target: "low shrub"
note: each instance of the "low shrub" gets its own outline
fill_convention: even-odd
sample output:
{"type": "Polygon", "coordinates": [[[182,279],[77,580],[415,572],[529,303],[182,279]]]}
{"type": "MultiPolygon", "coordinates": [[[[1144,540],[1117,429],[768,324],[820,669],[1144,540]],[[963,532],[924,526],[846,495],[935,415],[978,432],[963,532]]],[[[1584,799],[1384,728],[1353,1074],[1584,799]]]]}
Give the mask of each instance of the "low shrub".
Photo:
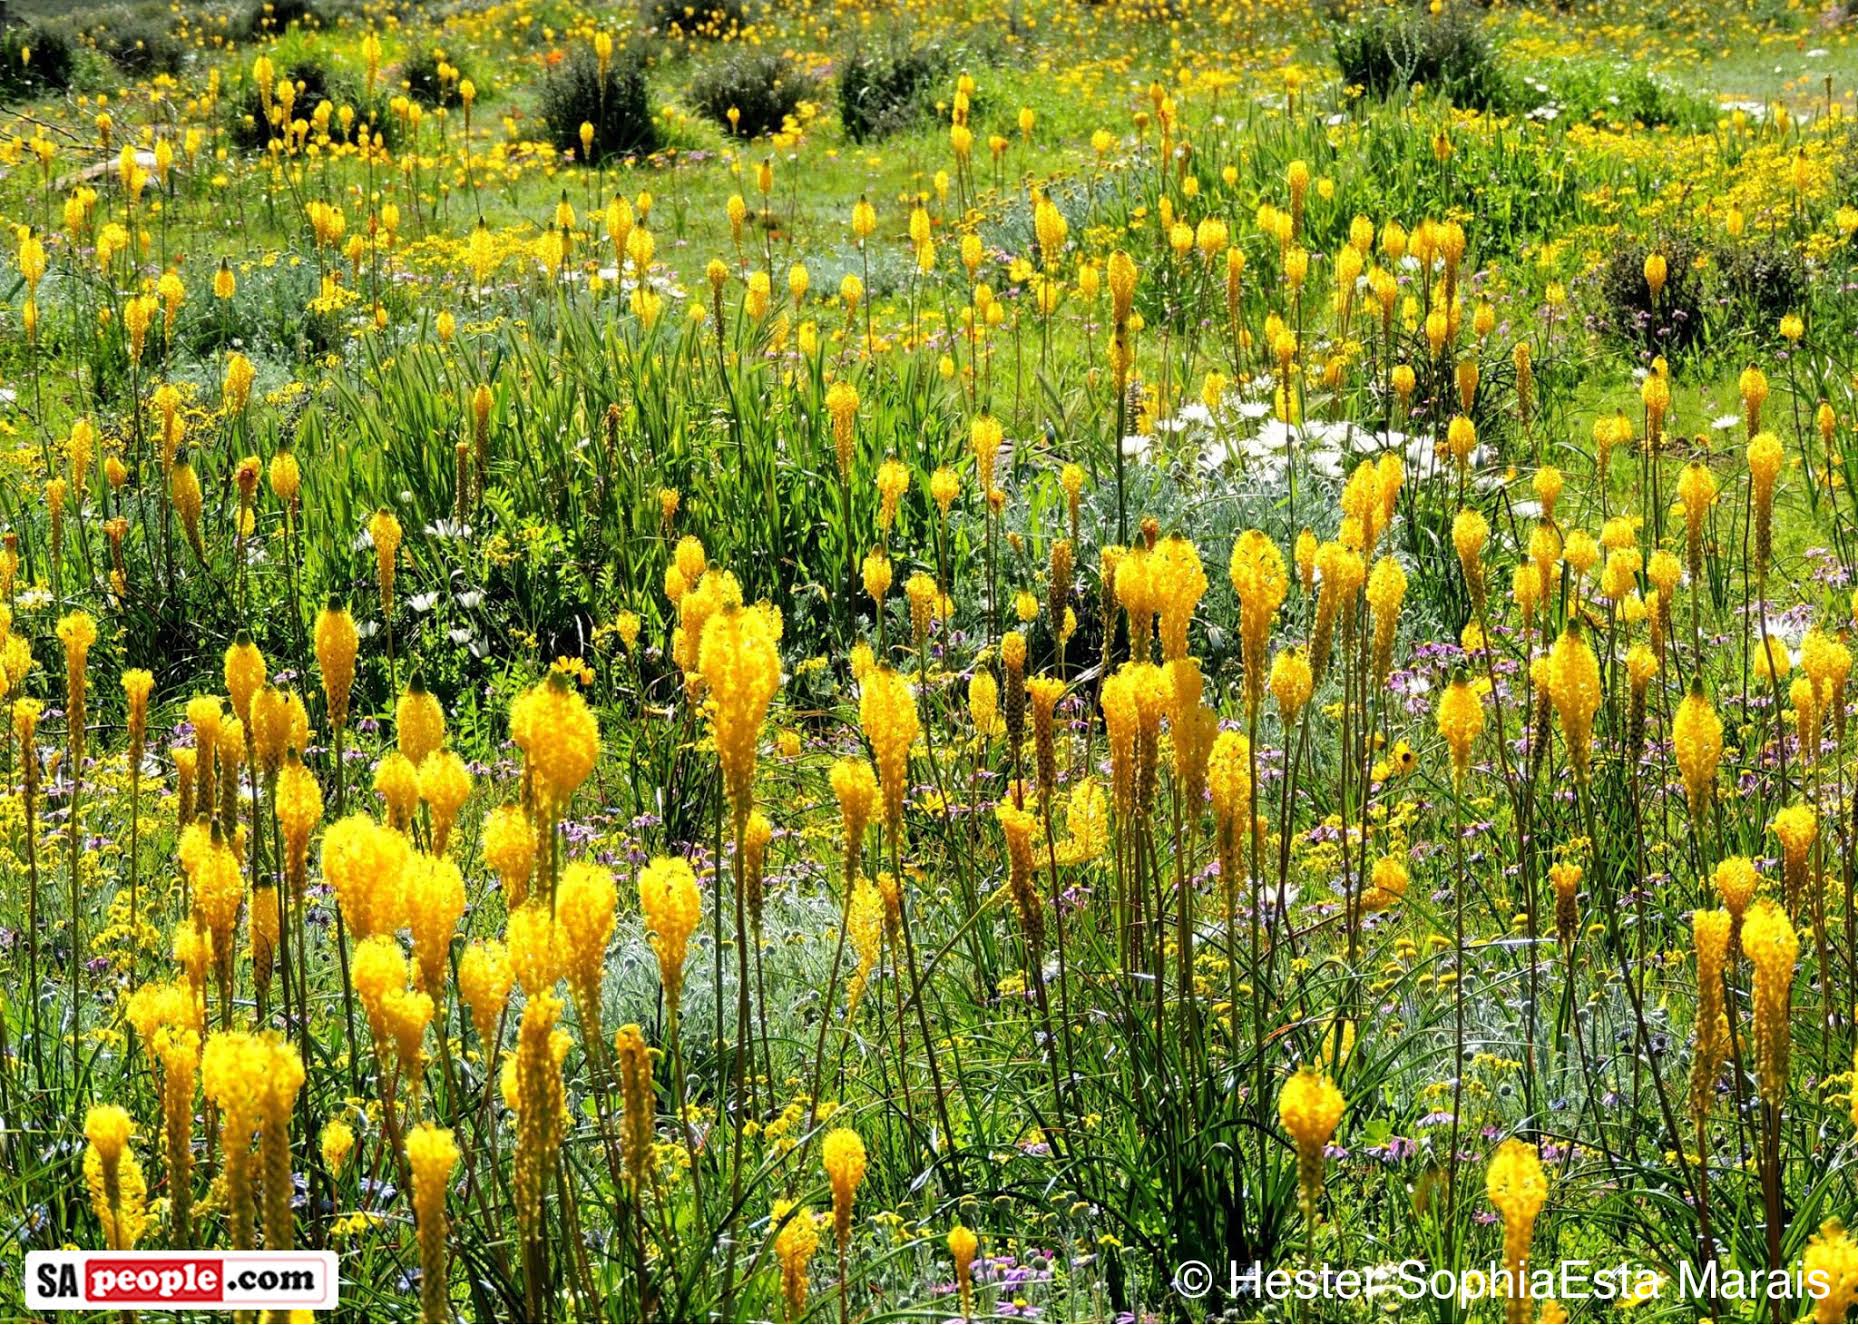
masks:
{"type": "Polygon", "coordinates": [[[312,27],[320,25],[321,14],[312,0],[254,0],[245,20],[245,31],[248,39],[259,39],[280,34],[293,27],[299,26],[312,27]]]}
{"type": "Polygon", "coordinates": [[[1806,264],[1797,250],[1777,244],[1738,244],[1716,258],[1726,294],[1741,308],[1743,323],[1772,330],[1786,314],[1801,312],[1811,300],[1806,264]]]}
{"type": "Polygon", "coordinates": [[[1506,84],[1490,39],[1478,20],[1454,7],[1433,15],[1422,9],[1386,7],[1375,11],[1342,28],[1335,38],[1334,55],[1344,81],[1380,98],[1417,86],[1442,94],[1457,105],[1480,110],[1504,105],[1506,84]]]}
{"type": "Polygon", "coordinates": [[[735,54],[704,69],[692,82],[690,94],[695,109],[738,137],[751,138],[779,131],[788,118],[797,114],[800,103],[818,94],[818,84],[814,77],[783,55],[764,52],[735,54]]]}
{"type": "Polygon", "coordinates": [[[63,91],[70,87],[78,67],[79,49],[75,34],[63,23],[42,21],[28,25],[8,28],[0,33],[0,98],[18,98],[63,91]]]}
{"type": "Polygon", "coordinates": [[[483,80],[471,70],[439,49],[428,45],[420,48],[408,56],[401,69],[401,76],[408,96],[424,105],[453,107],[460,104],[459,84],[467,78],[472,80],[480,95],[485,91],[483,80]],[[442,65],[450,71],[449,76],[441,76],[442,65]]]}
{"type": "Polygon", "coordinates": [[[935,95],[954,63],[951,54],[938,43],[920,47],[898,46],[880,54],[862,46],[854,49],[839,67],[838,102],[841,122],[849,140],[861,143],[891,134],[922,118],[932,110],[935,95]]]}
{"type": "Polygon", "coordinates": [[[1672,355],[1697,346],[1705,336],[1705,294],[1697,260],[1701,252],[1695,242],[1681,235],[1668,235],[1651,242],[1624,242],[1614,245],[1599,272],[1601,318],[1606,329],[1619,338],[1650,353],[1672,355]],[[1655,252],[1665,259],[1665,281],[1655,301],[1645,272],[1647,258],[1655,252]]]}
{"type": "Polygon", "coordinates": [[[649,27],[663,36],[719,40],[739,35],[748,23],[746,0],[648,0],[649,27]]]}
{"type": "MultiPolygon", "coordinates": [[[[354,90],[332,65],[319,56],[305,54],[277,65],[277,78],[289,80],[297,89],[292,109],[292,117],[307,119],[320,101],[327,100],[336,105],[353,101],[354,90]]],[[[281,136],[281,127],[270,119],[267,107],[275,104],[275,89],[268,95],[248,80],[243,96],[235,103],[236,114],[232,128],[235,141],[241,146],[250,149],[265,148],[273,138],[281,136]]]]}
{"type": "Polygon", "coordinates": [[[573,152],[578,161],[582,156],[581,125],[593,125],[592,164],[611,156],[649,152],[657,145],[657,128],[651,112],[643,51],[636,49],[615,53],[603,71],[592,51],[583,42],[545,75],[540,94],[540,110],[551,142],[562,152],[573,152]]]}
{"type": "Polygon", "coordinates": [[[166,23],[158,19],[125,11],[94,22],[86,28],[86,37],[124,74],[133,78],[148,78],[161,74],[178,75],[186,59],[187,48],[166,23]]]}

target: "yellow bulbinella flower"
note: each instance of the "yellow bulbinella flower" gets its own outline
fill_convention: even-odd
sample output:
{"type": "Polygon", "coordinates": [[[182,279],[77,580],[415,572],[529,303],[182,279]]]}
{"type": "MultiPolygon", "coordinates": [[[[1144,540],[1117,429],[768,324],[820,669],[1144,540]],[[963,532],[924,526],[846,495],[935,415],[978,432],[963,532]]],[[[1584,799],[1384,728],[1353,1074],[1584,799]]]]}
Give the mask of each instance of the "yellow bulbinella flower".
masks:
{"type": "Polygon", "coordinates": [[[660,979],[668,1005],[675,1013],[681,994],[688,941],[700,918],[701,898],[694,873],[687,861],[680,857],[658,857],[642,870],[639,877],[640,906],[649,941],[658,960],[660,979]]]}
{"type": "Polygon", "coordinates": [[[1784,910],[1766,897],[1751,905],[1743,918],[1741,944],[1754,970],[1753,1017],[1758,1087],[1762,1101],[1776,1111],[1785,1103],[1791,1041],[1791,1002],[1794,965],[1798,952],[1798,937],[1784,910]]]}
{"type": "Polygon", "coordinates": [[[1487,1196],[1504,1221],[1504,1266],[1510,1284],[1506,1320],[1517,1323],[1529,1320],[1529,1278],[1526,1271],[1534,1225],[1547,1199],[1547,1179],[1536,1147],[1514,1136],[1501,1145],[1491,1159],[1486,1176],[1487,1196]]]}
{"type": "Polygon", "coordinates": [[[1461,669],[1454,677],[1441,696],[1437,716],[1437,726],[1450,751],[1454,783],[1461,787],[1469,771],[1473,746],[1486,724],[1481,698],[1461,669]]]}
{"type": "Polygon", "coordinates": [[[1344,1098],[1332,1079],[1312,1066],[1305,1066],[1287,1080],[1279,1095],[1278,1114],[1280,1124],[1291,1137],[1297,1153],[1299,1188],[1307,1219],[1314,1219],[1315,1206],[1323,1187],[1324,1153],[1341,1118],[1344,1108],[1344,1098]]]}
{"type": "Polygon", "coordinates": [[[1265,691],[1267,647],[1272,622],[1288,591],[1288,582],[1283,555],[1272,541],[1258,530],[1247,530],[1236,539],[1229,565],[1229,577],[1240,604],[1240,634],[1245,676],[1247,707],[1254,715],[1265,691]]]}
{"type": "Polygon", "coordinates": [[[599,752],[599,721],[564,672],[552,671],[548,679],[520,695],[510,709],[510,736],[525,754],[538,806],[545,821],[552,822],[564,812],[572,796],[591,773],[599,752]]]}
{"type": "Polygon", "coordinates": [[[1673,752],[1683,778],[1691,813],[1701,819],[1707,819],[1714,797],[1715,782],[1723,750],[1723,724],[1704,693],[1701,677],[1693,677],[1690,689],[1673,714],[1672,725],[1673,752]]]}

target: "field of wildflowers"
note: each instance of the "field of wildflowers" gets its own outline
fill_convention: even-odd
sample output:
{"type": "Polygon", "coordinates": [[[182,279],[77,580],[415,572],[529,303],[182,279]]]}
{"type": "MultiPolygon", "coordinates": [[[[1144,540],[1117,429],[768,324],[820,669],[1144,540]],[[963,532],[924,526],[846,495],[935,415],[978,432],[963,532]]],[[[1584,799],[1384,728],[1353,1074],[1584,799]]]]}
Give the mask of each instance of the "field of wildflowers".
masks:
{"type": "Polygon", "coordinates": [[[1848,733],[1858,550],[1858,51],[1845,10],[1808,4],[1310,6],[1297,0],[282,0],[79,8],[27,0],[0,27],[0,1233],[0,1319],[28,1319],[20,1257],[50,1249],[334,1249],[347,1320],[1845,1320],[1857,1299],[1858,734],[1848,733]]]}

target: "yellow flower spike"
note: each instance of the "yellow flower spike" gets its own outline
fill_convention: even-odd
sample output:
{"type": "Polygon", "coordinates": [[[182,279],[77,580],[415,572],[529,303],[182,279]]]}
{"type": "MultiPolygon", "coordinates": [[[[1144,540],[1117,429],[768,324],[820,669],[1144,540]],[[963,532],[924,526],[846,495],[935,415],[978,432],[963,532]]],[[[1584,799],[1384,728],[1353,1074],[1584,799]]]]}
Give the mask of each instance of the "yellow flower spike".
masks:
{"type": "Polygon", "coordinates": [[[563,672],[552,671],[548,679],[521,695],[511,707],[510,726],[512,738],[525,755],[539,809],[549,824],[565,812],[571,797],[591,773],[599,752],[599,730],[597,717],[563,672]]]}
{"type": "Polygon", "coordinates": [[[1593,720],[1602,699],[1598,662],[1577,621],[1571,618],[1549,655],[1549,691],[1577,779],[1584,784],[1588,780],[1592,746],[1593,720]]]}
{"type": "Polygon", "coordinates": [[[1286,731],[1295,727],[1301,713],[1313,693],[1314,683],[1312,669],[1303,649],[1293,646],[1279,651],[1273,660],[1269,680],[1270,688],[1279,711],[1281,721],[1286,731]]]}
{"type": "Polygon", "coordinates": [[[1485,724],[1481,698],[1461,668],[1441,696],[1437,716],[1437,726],[1450,751],[1454,784],[1461,789],[1469,771],[1472,749],[1485,724]]]}
{"type": "Polygon", "coordinates": [[[391,510],[384,507],[377,509],[370,519],[368,529],[375,553],[380,604],[384,618],[390,620],[393,613],[396,557],[402,541],[402,526],[391,510]]]}
{"type": "Polygon", "coordinates": [[[1385,685],[1390,672],[1397,625],[1407,583],[1405,573],[1392,556],[1383,556],[1377,560],[1368,579],[1367,594],[1374,630],[1372,664],[1374,675],[1380,684],[1385,685]]]}
{"type": "Polygon", "coordinates": [[[847,1020],[856,1014],[870,979],[881,959],[886,920],[885,904],[879,889],[861,875],[853,886],[846,912],[846,936],[857,957],[856,966],[847,984],[847,1020]]]}
{"type": "Polygon", "coordinates": [[[843,837],[844,879],[848,886],[857,876],[865,833],[880,793],[877,776],[870,763],[862,759],[841,758],[830,768],[829,781],[839,805],[843,837]]]}
{"type": "Polygon", "coordinates": [[[319,1147],[322,1158],[332,1176],[339,1177],[353,1151],[355,1140],[353,1130],[342,1119],[332,1119],[324,1125],[320,1136],[319,1147]]]}
{"type": "Polygon", "coordinates": [[[1683,505],[1686,525],[1686,567],[1694,585],[1700,582],[1702,573],[1703,529],[1705,521],[1716,499],[1718,488],[1715,478],[1700,461],[1692,461],[1681,473],[1677,489],[1679,498],[1683,505]]]}
{"type": "Polygon", "coordinates": [[[459,961],[457,980],[460,997],[471,1015],[473,1025],[488,1057],[496,1052],[499,1024],[504,1013],[515,976],[507,947],[500,940],[476,940],[466,947],[459,961]]]}
{"type": "Polygon", "coordinates": [[[1147,555],[1147,569],[1157,611],[1163,661],[1172,661],[1186,657],[1188,628],[1208,584],[1197,549],[1186,539],[1171,535],[1157,543],[1153,552],[1147,555]]]}
{"type": "Polygon", "coordinates": [[[865,1175],[867,1163],[866,1148],[855,1130],[841,1127],[828,1132],[822,1145],[822,1164],[829,1180],[833,1199],[835,1232],[842,1263],[849,1248],[853,1202],[865,1175]]]}
{"type": "Polygon", "coordinates": [[[1715,783],[1723,749],[1723,725],[1704,692],[1701,677],[1693,677],[1690,689],[1672,716],[1672,734],[1673,752],[1683,778],[1691,814],[1706,823],[1714,798],[1715,783]]]}
{"type": "Polygon", "coordinates": [[[999,698],[998,685],[991,672],[984,667],[978,667],[969,681],[968,702],[970,717],[978,737],[985,740],[993,734],[999,722],[999,698]]]}
{"type": "Polygon", "coordinates": [[[693,870],[683,857],[657,857],[640,872],[639,883],[641,912],[658,965],[668,1007],[675,1011],[680,1001],[688,941],[701,916],[701,897],[693,870]]]}
{"type": "Polygon", "coordinates": [[[767,710],[782,681],[776,635],[767,612],[732,606],[710,617],[704,626],[699,665],[711,695],[709,719],[729,801],[733,808],[738,833],[752,808],[756,752],[767,710]]]}
{"type": "Polygon", "coordinates": [[[1785,1101],[1791,1043],[1791,994],[1799,938],[1787,916],[1776,903],[1763,897],[1750,906],[1742,920],[1742,947],[1754,969],[1754,1023],[1757,1075],[1760,1097],[1772,1109],[1778,1111],[1785,1101]]]}
{"type": "Polygon", "coordinates": [[[408,757],[396,750],[388,752],[376,766],[372,789],[383,799],[390,829],[403,834],[409,830],[419,799],[419,771],[408,757]]]}
{"type": "Polygon", "coordinates": [[[505,1060],[501,1085],[506,1106],[515,1114],[514,1194],[519,1231],[524,1242],[535,1248],[543,1235],[543,1194],[554,1173],[565,1126],[566,1098],[560,1069],[568,1047],[567,1036],[556,1027],[561,1008],[560,1001],[548,993],[533,995],[525,1006],[518,1032],[516,1049],[505,1060]]]}
{"type": "Polygon", "coordinates": [[[1587,576],[1599,559],[1600,549],[1592,535],[1583,530],[1576,529],[1569,533],[1563,546],[1563,559],[1573,573],[1574,583],[1577,587],[1587,576]]]}
{"type": "Polygon", "coordinates": [[[901,499],[908,489],[910,472],[906,466],[892,458],[884,461],[880,466],[877,477],[880,506],[877,519],[879,529],[888,532],[894,525],[901,499]]]}
{"type": "Polygon", "coordinates": [[[874,548],[862,559],[861,574],[864,591],[872,601],[876,611],[881,618],[884,606],[884,600],[893,581],[893,569],[889,558],[881,548],[874,548]]]}
{"type": "Polygon", "coordinates": [[[1759,874],[1752,860],[1746,856],[1728,857],[1718,863],[1713,873],[1712,883],[1738,934],[1746,911],[1756,892],[1759,882],[1759,874]]]}
{"type": "Polygon", "coordinates": [[[442,1322],[451,1319],[449,1284],[449,1227],[445,1210],[445,1197],[461,1154],[451,1131],[424,1121],[406,1136],[405,1147],[411,1185],[421,1272],[420,1287],[422,1317],[426,1322],[442,1322]]]}
{"type": "Polygon", "coordinates": [[[1745,427],[1751,441],[1760,431],[1761,413],[1770,391],[1769,382],[1766,375],[1759,366],[1751,364],[1744,369],[1738,378],[1738,391],[1742,402],[1745,427]]]}
{"type": "Polygon", "coordinates": [[[1229,577],[1240,602],[1240,631],[1248,711],[1255,715],[1265,689],[1267,666],[1266,651],[1271,624],[1287,593],[1288,583],[1282,554],[1266,535],[1257,530],[1246,530],[1235,541],[1229,567],[1229,577]]]}
{"type": "Polygon", "coordinates": [[[395,725],[399,750],[416,768],[424,763],[427,757],[442,746],[445,736],[444,710],[438,699],[427,689],[420,671],[415,670],[397,704],[395,725]]]}
{"type": "Polygon", "coordinates": [[[948,1233],[946,1243],[955,1269],[962,1316],[966,1320],[973,1316],[973,1266],[979,1255],[979,1239],[975,1233],[962,1224],[956,1224],[948,1233]]]}
{"type": "Polygon", "coordinates": [[[1823,1280],[1826,1291],[1812,1300],[1812,1320],[1829,1324],[1846,1320],[1854,1303],[1858,1301],[1858,1242],[1854,1242],[1840,1221],[1833,1219],[1825,1222],[1809,1241],[1802,1257],[1801,1272],[1810,1283],[1816,1284],[1823,1280]]]}
{"type": "Polygon", "coordinates": [[[93,1105],[86,1115],[84,1129],[88,1144],[84,1157],[83,1168],[93,1210],[103,1228],[106,1245],[113,1251],[132,1250],[146,1226],[146,1186],[141,1167],[128,1145],[133,1126],[128,1113],[117,1105],[93,1105]]]}
{"type": "Polygon", "coordinates": [[[486,817],[482,831],[482,848],[485,861],[498,876],[502,886],[506,907],[513,911],[526,901],[538,851],[537,835],[534,827],[521,805],[506,804],[493,808],[486,817]]]}
{"type": "Polygon", "coordinates": [[[1473,604],[1475,615],[1481,618],[1485,611],[1486,578],[1483,555],[1490,534],[1489,523],[1482,514],[1474,509],[1466,508],[1460,510],[1454,518],[1452,529],[1453,545],[1473,604]]]}
{"type": "Polygon", "coordinates": [[[289,1250],[294,1244],[291,1209],[294,1192],[289,1134],[296,1098],[307,1077],[297,1047],[269,1034],[259,1041],[259,1055],[265,1059],[259,1102],[260,1144],[265,1242],[267,1249],[289,1250]]]}
{"type": "Polygon", "coordinates": [[[1478,445],[1477,427],[1469,417],[1461,414],[1453,417],[1448,424],[1446,438],[1446,450],[1461,471],[1467,470],[1478,445]]]}
{"type": "Polygon", "coordinates": [[[223,1174],[232,1246],[241,1251],[255,1248],[255,1217],[251,1145],[268,1095],[267,1076],[273,1065],[266,1041],[244,1032],[220,1031],[208,1037],[200,1060],[204,1096],[220,1110],[220,1142],[224,1165],[223,1174]]]}
{"type": "Polygon", "coordinates": [[[465,908],[465,884],[458,865],[447,857],[413,853],[403,874],[407,916],[412,936],[420,987],[440,1000],[444,996],[451,944],[465,908]]]}
{"type": "Polygon", "coordinates": [[[1792,661],[1790,652],[1784,640],[1776,634],[1767,633],[1759,636],[1752,651],[1752,668],[1755,678],[1765,687],[1785,680],[1791,671],[1792,661]]]}
{"type": "Polygon", "coordinates": [[[1310,650],[1315,681],[1320,685],[1330,660],[1335,628],[1339,620],[1347,633],[1355,615],[1355,597],[1366,577],[1366,566],[1359,552],[1336,540],[1322,544],[1317,553],[1316,568],[1321,582],[1317,598],[1315,618],[1311,630],[1310,650]]]}
{"type": "Polygon", "coordinates": [[[915,572],[905,584],[905,596],[909,606],[912,643],[919,653],[926,647],[930,628],[934,620],[940,599],[940,591],[933,577],[923,572],[915,572]]]}
{"type": "Polygon", "coordinates": [[[253,705],[255,697],[266,681],[266,662],[247,632],[241,630],[224,654],[224,678],[233,711],[249,732],[253,727],[253,705]]]}
{"type": "Polygon", "coordinates": [[[886,667],[876,667],[861,681],[859,708],[861,726],[873,752],[883,796],[886,823],[893,835],[901,831],[904,801],[908,786],[908,758],[920,728],[913,688],[904,677],[886,667]]]}
{"type": "Polygon", "coordinates": [[[1556,902],[1555,915],[1557,937],[1565,949],[1570,949],[1579,936],[1578,890],[1583,876],[1582,867],[1570,861],[1562,860],[1550,865],[1549,876],[1556,902]]]}
{"type": "Polygon", "coordinates": [[[1750,476],[1755,535],[1755,568],[1758,576],[1764,578],[1771,558],[1772,550],[1772,517],[1776,483],[1784,457],[1782,446],[1775,434],[1765,431],[1756,434],[1747,445],[1746,458],[1750,476]]]}
{"type": "Polygon", "coordinates": [[[998,420],[989,414],[980,414],[970,424],[970,449],[975,458],[978,484],[984,494],[993,490],[998,457],[1004,436],[1003,428],[998,420]]]}
{"type": "Polygon", "coordinates": [[[235,932],[240,908],[244,900],[245,887],[238,856],[224,841],[216,821],[204,848],[182,863],[189,884],[194,922],[202,934],[210,938],[213,963],[229,986],[235,932]]]}
{"type": "Polygon", "coordinates": [[[1314,590],[1320,544],[1312,530],[1305,528],[1298,535],[1294,545],[1294,562],[1301,592],[1308,594],[1314,590]]]}
{"type": "Polygon", "coordinates": [[[565,868],[557,892],[557,921],[564,944],[566,975],[588,1042],[601,1038],[601,992],[606,965],[606,951],[614,929],[618,893],[610,871],[598,865],[578,860],[565,868]]]}
{"type": "Polygon", "coordinates": [[[1504,1221],[1504,1265],[1512,1291],[1507,1300],[1506,1319],[1514,1324],[1529,1320],[1529,1295],[1526,1269],[1534,1226],[1547,1198],[1547,1181],[1536,1146],[1513,1136],[1500,1145],[1491,1159],[1486,1177],[1487,1196],[1504,1221]]]}
{"type": "Polygon", "coordinates": [[[805,1313],[808,1295],[808,1266],[817,1252],[820,1240],[818,1228],[810,1209],[780,1199],[775,1205],[772,1220],[776,1228],[774,1239],[775,1260],[779,1266],[783,1297],[789,1320],[800,1320],[805,1313]]]}
{"type": "Polygon", "coordinates": [[[1057,771],[1054,711],[1066,688],[1064,682],[1057,677],[1041,676],[1028,680],[1026,688],[1033,728],[1038,789],[1042,800],[1049,801],[1056,787],[1057,771]]]}
{"type": "Polygon", "coordinates": [[[431,755],[420,765],[418,782],[420,799],[427,805],[430,818],[432,850],[435,855],[445,855],[458,814],[472,792],[472,777],[461,756],[450,750],[440,750],[431,755]]]}
{"type": "Polygon", "coordinates": [[[1295,1145],[1298,1159],[1299,1191],[1306,1219],[1314,1222],[1316,1203],[1323,1189],[1324,1152],[1344,1112],[1344,1098],[1332,1079],[1313,1066],[1306,1065],[1287,1080],[1279,1095],[1278,1114],[1280,1123],[1295,1145]]]}
{"type": "Polygon", "coordinates": [[[1034,956],[1043,953],[1044,923],[1042,903],[1033,879],[1033,838],[1037,828],[1037,817],[1006,800],[996,806],[995,813],[1006,840],[1008,861],[1008,891],[1014,902],[1023,934],[1034,956]]]}
{"type": "Polygon", "coordinates": [[[353,937],[359,940],[398,929],[403,917],[403,876],[410,852],[404,836],[377,824],[364,813],[354,813],[332,825],[324,836],[321,865],[353,937]]]}
{"type": "Polygon", "coordinates": [[[1782,808],[1769,823],[1769,830],[1782,845],[1784,890],[1789,910],[1796,910],[1808,886],[1808,855],[1817,836],[1818,824],[1817,815],[1810,804],[1800,803],[1782,808]]]}
{"type": "Polygon", "coordinates": [[[1405,896],[1410,880],[1410,873],[1404,861],[1396,856],[1387,855],[1376,858],[1370,873],[1370,884],[1361,897],[1361,908],[1366,912],[1380,911],[1398,905],[1405,896]]]}
{"type": "Polygon", "coordinates": [[[339,597],[331,597],[316,619],[314,634],[315,651],[322,679],[331,727],[339,732],[346,726],[360,636],[353,619],[339,597]]]}

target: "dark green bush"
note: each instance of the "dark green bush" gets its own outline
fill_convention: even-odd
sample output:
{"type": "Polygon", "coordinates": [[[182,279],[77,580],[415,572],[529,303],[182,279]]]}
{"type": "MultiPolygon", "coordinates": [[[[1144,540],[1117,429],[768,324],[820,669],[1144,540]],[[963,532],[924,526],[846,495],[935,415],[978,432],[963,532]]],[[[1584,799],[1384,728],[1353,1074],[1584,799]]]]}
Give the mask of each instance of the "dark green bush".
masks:
{"type": "Polygon", "coordinates": [[[851,51],[839,69],[838,100],[841,123],[849,139],[860,143],[879,138],[909,126],[932,110],[935,95],[954,63],[951,55],[944,47],[934,44],[918,48],[899,46],[880,54],[861,46],[851,51]]]}
{"type": "Polygon", "coordinates": [[[801,102],[818,94],[817,80],[788,58],[771,52],[735,54],[708,67],[697,75],[690,86],[691,103],[701,113],[738,137],[751,138],[779,131],[788,117],[795,115],[801,102]],[[740,114],[732,127],[729,114],[732,108],[740,114]]]}
{"type": "MultiPolygon", "coordinates": [[[[307,55],[291,60],[280,68],[279,76],[288,78],[298,87],[293,109],[293,118],[309,120],[319,102],[326,100],[338,107],[346,103],[357,107],[359,121],[368,119],[365,108],[360,105],[358,89],[330,64],[318,56],[307,55]]],[[[240,146],[253,149],[265,147],[280,131],[267,117],[260,90],[248,82],[244,95],[236,104],[233,135],[240,146]]],[[[391,116],[376,116],[376,125],[392,143],[397,123],[391,116]]]]}
{"type": "Polygon", "coordinates": [[[1615,243],[1599,273],[1600,319],[1609,333],[1648,352],[1669,355],[1696,347],[1706,333],[1706,294],[1698,269],[1699,247],[1683,235],[1666,235],[1649,244],[1636,241],[1615,243]],[[1666,279],[1655,305],[1645,274],[1646,257],[1656,250],[1666,261],[1666,279]]]}
{"type": "Polygon", "coordinates": [[[747,0],[648,0],[647,12],[651,29],[664,36],[718,39],[739,34],[747,23],[747,0]]]}
{"type": "Polygon", "coordinates": [[[424,46],[409,56],[402,67],[401,76],[409,96],[424,105],[454,107],[461,103],[458,89],[461,81],[468,78],[473,81],[481,95],[485,89],[482,80],[459,60],[451,58],[434,47],[424,46]],[[441,63],[449,64],[458,71],[456,76],[447,81],[440,78],[441,63]]]}
{"type": "Polygon", "coordinates": [[[164,20],[124,11],[91,23],[86,30],[86,36],[124,74],[133,78],[147,78],[161,74],[178,75],[186,58],[187,48],[164,20]]]}
{"type": "Polygon", "coordinates": [[[256,39],[279,34],[294,26],[314,27],[320,24],[320,14],[313,0],[255,0],[246,16],[245,27],[247,39],[256,39]]]}
{"type": "Polygon", "coordinates": [[[593,124],[593,163],[611,156],[651,152],[657,144],[657,126],[652,116],[643,53],[638,50],[616,52],[603,73],[593,52],[583,43],[545,75],[540,94],[541,114],[553,145],[580,160],[582,149],[580,134],[582,123],[593,124]]]}
{"type": "Polygon", "coordinates": [[[1805,262],[1796,250],[1776,244],[1742,245],[1717,255],[1716,263],[1727,295],[1744,310],[1743,324],[1772,331],[1785,314],[1801,312],[1811,302],[1805,262]]]}
{"type": "Polygon", "coordinates": [[[1454,7],[1434,16],[1422,8],[1387,8],[1373,11],[1343,28],[1335,37],[1335,58],[1345,83],[1360,87],[1378,99],[1418,85],[1443,95],[1459,106],[1482,109],[1502,106],[1506,100],[1506,85],[1488,36],[1477,19],[1454,7]]]}
{"type": "Polygon", "coordinates": [[[0,98],[20,98],[67,90],[75,75],[79,59],[78,43],[73,32],[63,23],[41,21],[30,25],[7,28],[0,36],[0,98]]]}

